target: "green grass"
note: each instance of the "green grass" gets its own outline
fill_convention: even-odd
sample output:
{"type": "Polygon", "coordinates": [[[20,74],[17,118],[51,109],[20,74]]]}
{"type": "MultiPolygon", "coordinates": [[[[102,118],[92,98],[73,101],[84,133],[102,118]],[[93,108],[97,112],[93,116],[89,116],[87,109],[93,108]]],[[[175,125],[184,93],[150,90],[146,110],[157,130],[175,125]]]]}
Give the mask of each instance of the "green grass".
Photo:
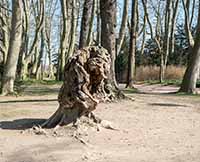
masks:
{"type": "Polygon", "coordinates": [[[42,80],[30,79],[26,79],[28,80],[24,80],[16,81],[15,84],[16,86],[21,85],[33,85],[37,84],[46,85],[51,85],[62,84],[62,81],[52,80],[42,80]]]}
{"type": "Polygon", "coordinates": [[[49,86],[54,85],[60,85],[64,82],[60,81],[52,80],[40,80],[32,79],[28,79],[26,80],[21,81],[23,80],[21,80],[15,81],[15,88],[14,86],[16,94],[17,95],[22,95],[27,87],[32,86],[38,86],[41,88],[35,88],[29,92],[26,91],[27,94],[32,95],[36,95],[40,94],[41,95],[54,93],[56,92],[57,94],[57,90],[55,90],[50,87],[45,87],[49,85],[49,86]]]}
{"type": "Polygon", "coordinates": [[[182,81],[183,80],[164,80],[161,84],[159,80],[146,80],[148,81],[143,82],[151,85],[156,84],[158,84],[167,85],[165,86],[170,85],[180,86],[182,81]]]}
{"type": "MultiPolygon", "coordinates": [[[[180,86],[182,82],[182,80],[177,80],[173,79],[175,80],[164,80],[161,84],[160,82],[159,80],[148,80],[143,82],[149,84],[151,85],[156,84],[160,84],[167,86],[168,85],[180,86]]],[[[200,80],[198,80],[197,83],[197,88],[200,88],[200,80]]]]}
{"type": "Polygon", "coordinates": [[[180,92],[176,92],[178,93],[174,93],[173,95],[183,97],[190,97],[199,99],[200,97],[200,95],[198,94],[191,94],[180,92]]]}
{"type": "Polygon", "coordinates": [[[133,88],[125,88],[127,89],[123,89],[123,92],[127,94],[137,93],[139,91],[137,89],[133,88]]]}

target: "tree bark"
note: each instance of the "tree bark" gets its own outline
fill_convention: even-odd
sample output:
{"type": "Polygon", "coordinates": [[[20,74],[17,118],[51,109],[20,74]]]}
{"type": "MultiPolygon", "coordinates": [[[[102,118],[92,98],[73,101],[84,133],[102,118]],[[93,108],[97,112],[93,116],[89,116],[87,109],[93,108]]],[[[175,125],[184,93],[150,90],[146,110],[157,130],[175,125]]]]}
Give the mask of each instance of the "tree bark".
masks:
{"type": "Polygon", "coordinates": [[[63,21],[62,28],[62,33],[60,45],[60,51],[58,63],[58,71],[57,80],[63,80],[64,71],[64,67],[67,60],[67,51],[69,47],[69,38],[71,27],[71,15],[72,7],[71,9],[72,0],[67,0],[69,1],[64,0],[60,0],[61,5],[62,17],[63,21]]]}
{"type": "MultiPolygon", "coordinates": [[[[7,10],[3,8],[0,8],[0,27],[1,25],[0,32],[0,55],[2,52],[2,61],[3,65],[5,65],[7,57],[8,52],[9,40],[9,30],[10,26],[9,21],[9,14],[7,10]]],[[[7,6],[8,8],[8,2],[3,0],[1,1],[3,2],[0,2],[1,7],[2,6],[7,6]]],[[[1,59],[0,62],[1,64],[1,59]]]]}
{"type": "Polygon", "coordinates": [[[111,81],[113,86],[117,88],[117,84],[115,74],[115,68],[116,50],[116,32],[115,34],[116,26],[116,1],[114,0],[100,0],[100,6],[101,24],[101,44],[104,48],[108,50],[109,53],[111,58],[111,62],[110,71],[111,71],[110,78],[111,81]]]}
{"type": "Polygon", "coordinates": [[[161,61],[161,66],[162,64],[161,70],[162,70],[161,74],[162,76],[161,80],[164,80],[165,78],[165,73],[167,65],[169,55],[170,51],[170,39],[171,27],[172,13],[171,15],[172,9],[172,1],[170,0],[166,0],[165,19],[165,33],[164,42],[165,42],[163,46],[164,46],[163,53],[163,55],[161,59],[164,59],[162,60],[161,61]]]}
{"type": "MultiPolygon", "coordinates": [[[[35,11],[34,11],[36,23],[35,36],[34,34],[33,44],[32,42],[29,52],[28,50],[28,54],[23,57],[24,59],[22,61],[22,67],[21,71],[22,69],[21,76],[22,74],[22,79],[26,79],[28,75],[28,65],[31,61],[32,58],[34,54],[34,52],[37,47],[37,43],[39,39],[40,32],[41,32],[44,21],[45,9],[45,0],[41,1],[36,2],[38,3],[39,9],[38,13],[36,13],[36,11],[35,7],[37,6],[33,6],[33,7],[35,11]]],[[[25,6],[25,9],[28,10],[27,6],[25,6]]],[[[26,10],[25,13],[27,12],[26,10]]]]}
{"type": "Polygon", "coordinates": [[[80,49],[89,45],[88,41],[90,29],[92,21],[92,13],[93,7],[94,3],[93,5],[93,0],[85,0],[84,5],[83,13],[81,23],[80,39],[79,42],[79,49],[80,49]]]}
{"type": "Polygon", "coordinates": [[[2,88],[2,94],[5,95],[9,94],[14,92],[14,84],[17,66],[18,59],[21,45],[22,27],[22,2],[21,0],[15,1],[17,0],[13,0],[12,3],[13,3],[12,8],[12,17],[11,36],[9,43],[8,55],[3,75],[2,88]]]}
{"type": "Polygon", "coordinates": [[[117,55],[118,56],[121,50],[121,47],[123,43],[125,35],[125,33],[127,25],[128,18],[128,14],[129,0],[125,0],[124,3],[123,13],[122,20],[119,33],[119,36],[117,40],[117,50],[116,48],[117,52],[116,51],[117,55]]]}
{"type": "Polygon", "coordinates": [[[96,29],[97,27],[96,31],[97,29],[96,33],[97,31],[96,36],[96,44],[99,45],[101,44],[101,24],[100,9],[100,0],[96,0],[96,9],[97,7],[96,11],[97,23],[96,27],[97,25],[96,29]]]}
{"type": "Polygon", "coordinates": [[[189,47],[193,47],[194,45],[194,39],[192,35],[190,27],[189,12],[190,4],[190,0],[182,0],[183,8],[184,8],[185,20],[185,29],[189,45],[191,46],[189,47]]]}
{"type": "Polygon", "coordinates": [[[135,62],[136,46],[136,41],[137,35],[136,37],[137,29],[137,13],[136,15],[137,9],[137,2],[138,4],[137,0],[133,0],[132,3],[131,21],[131,25],[130,40],[129,54],[128,65],[128,74],[127,83],[126,87],[134,88],[133,83],[134,85],[135,75],[135,62]]]}
{"type": "Polygon", "coordinates": [[[170,54],[173,54],[174,52],[174,50],[175,46],[174,48],[175,44],[175,34],[176,20],[178,11],[179,1],[180,0],[177,0],[172,2],[173,9],[172,20],[171,19],[172,23],[171,27],[170,42],[170,54]]]}
{"type": "Polygon", "coordinates": [[[76,40],[77,30],[77,25],[78,21],[77,23],[78,17],[78,13],[77,0],[73,0],[72,5],[72,16],[71,14],[72,18],[71,23],[71,28],[70,41],[69,48],[67,56],[67,61],[69,57],[70,58],[74,52],[76,40]]]}
{"type": "Polygon", "coordinates": [[[180,90],[179,91],[179,92],[192,93],[192,94],[196,93],[196,84],[199,73],[200,61],[200,7],[199,5],[198,14],[198,22],[196,34],[194,47],[192,48],[190,52],[190,56],[191,56],[189,61],[188,66],[184,75],[180,90]]]}

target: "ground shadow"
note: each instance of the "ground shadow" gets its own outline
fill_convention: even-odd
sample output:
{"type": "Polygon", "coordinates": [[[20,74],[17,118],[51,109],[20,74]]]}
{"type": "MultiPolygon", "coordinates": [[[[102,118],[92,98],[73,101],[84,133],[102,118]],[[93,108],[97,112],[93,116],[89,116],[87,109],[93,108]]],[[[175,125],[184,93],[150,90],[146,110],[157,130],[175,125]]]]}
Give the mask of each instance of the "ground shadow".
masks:
{"type": "Polygon", "coordinates": [[[0,128],[3,129],[18,130],[22,130],[31,128],[35,125],[41,125],[44,121],[45,123],[46,119],[39,119],[29,118],[26,118],[22,119],[18,119],[11,121],[0,121],[0,128]]]}
{"type": "Polygon", "coordinates": [[[184,105],[172,103],[152,103],[149,105],[154,106],[160,106],[173,107],[187,107],[187,105],[184,105]]]}
{"type": "Polygon", "coordinates": [[[10,100],[4,101],[0,101],[0,103],[18,103],[25,102],[23,103],[28,102],[48,102],[57,101],[57,99],[35,99],[31,100],[30,99],[26,100],[10,100]]]}

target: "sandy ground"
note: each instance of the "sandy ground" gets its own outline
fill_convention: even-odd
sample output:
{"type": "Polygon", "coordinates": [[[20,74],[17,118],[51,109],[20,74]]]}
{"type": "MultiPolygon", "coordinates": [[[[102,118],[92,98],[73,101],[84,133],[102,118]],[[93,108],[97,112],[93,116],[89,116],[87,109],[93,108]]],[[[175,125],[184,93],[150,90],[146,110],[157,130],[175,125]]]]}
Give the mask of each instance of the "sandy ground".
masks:
{"type": "Polygon", "coordinates": [[[165,93],[177,91],[176,87],[148,85],[136,85],[141,93],[128,94],[135,98],[135,101],[125,101],[107,104],[100,104],[95,112],[99,116],[104,119],[112,122],[118,130],[110,130],[102,128],[99,132],[94,129],[88,129],[86,134],[81,137],[88,143],[86,145],[72,137],[65,131],[58,136],[46,135],[36,135],[23,130],[31,127],[52,114],[58,106],[56,99],[58,87],[54,86],[46,87],[42,89],[38,87],[34,87],[28,88],[25,96],[17,97],[0,97],[0,162],[200,162],[200,97],[194,96],[183,96],[165,93]],[[45,91],[45,93],[30,93],[34,90],[45,91]]]}

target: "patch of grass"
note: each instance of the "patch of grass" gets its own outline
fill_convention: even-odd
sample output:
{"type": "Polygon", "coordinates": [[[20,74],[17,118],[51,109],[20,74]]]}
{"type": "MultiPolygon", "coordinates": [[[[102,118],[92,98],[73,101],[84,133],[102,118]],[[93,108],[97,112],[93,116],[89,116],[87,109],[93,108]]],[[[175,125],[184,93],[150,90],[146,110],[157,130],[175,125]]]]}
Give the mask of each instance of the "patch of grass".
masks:
{"type": "Polygon", "coordinates": [[[180,96],[185,97],[183,96],[187,97],[191,97],[200,98],[200,95],[198,94],[191,94],[180,92],[174,93],[175,96],[180,96]]]}
{"type": "MultiPolygon", "coordinates": [[[[158,84],[167,85],[165,86],[170,85],[180,86],[182,82],[182,80],[170,79],[172,80],[164,80],[161,84],[159,80],[147,80],[143,82],[151,85],[156,84],[158,84]]],[[[200,88],[200,80],[198,80],[197,83],[197,88],[200,88]]]]}
{"type": "Polygon", "coordinates": [[[17,81],[16,80],[15,85],[33,85],[38,84],[45,85],[49,85],[62,84],[62,81],[52,80],[42,80],[30,79],[26,79],[28,80],[23,80],[17,81]]]}
{"type": "Polygon", "coordinates": [[[127,94],[137,93],[139,91],[137,89],[133,88],[125,88],[127,89],[123,89],[123,92],[127,94]]]}
{"type": "Polygon", "coordinates": [[[147,80],[143,82],[151,85],[157,84],[160,84],[160,81],[158,80],[147,80]]]}
{"type": "Polygon", "coordinates": [[[175,80],[164,80],[161,84],[159,80],[148,80],[143,83],[146,83],[151,85],[156,84],[158,84],[167,85],[165,86],[170,85],[180,86],[180,85],[182,81],[181,80],[177,80],[173,79],[175,80]]]}
{"type": "Polygon", "coordinates": [[[182,81],[183,80],[166,80],[161,84],[166,85],[171,85],[180,86],[182,81]]]}
{"type": "Polygon", "coordinates": [[[60,85],[64,82],[60,81],[52,80],[40,80],[32,79],[28,79],[26,80],[21,81],[23,80],[21,80],[15,81],[15,91],[17,95],[21,95],[25,94],[32,95],[44,95],[54,93],[56,93],[54,92],[58,93],[58,90],[55,88],[51,87],[51,85],[60,85]],[[33,86],[35,88],[32,88],[29,86],[33,86]],[[27,87],[29,87],[28,90],[27,91],[27,87]]]}

